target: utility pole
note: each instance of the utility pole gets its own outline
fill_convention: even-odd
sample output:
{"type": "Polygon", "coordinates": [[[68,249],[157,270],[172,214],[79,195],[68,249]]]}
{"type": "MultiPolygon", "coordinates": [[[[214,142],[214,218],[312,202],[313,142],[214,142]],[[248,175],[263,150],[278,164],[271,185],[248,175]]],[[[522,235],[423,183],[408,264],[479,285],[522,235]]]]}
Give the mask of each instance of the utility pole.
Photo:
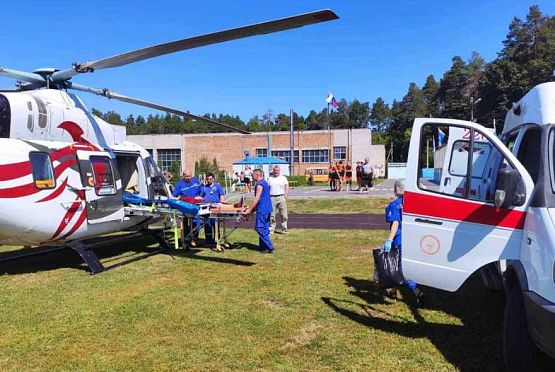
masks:
{"type": "Polygon", "coordinates": [[[264,114],[263,118],[267,125],[267,149],[268,169],[268,173],[265,177],[269,177],[270,168],[271,164],[270,165],[271,149],[271,128],[273,117],[273,111],[272,109],[268,109],[266,113],[267,114],[264,114]]]}
{"type": "Polygon", "coordinates": [[[329,162],[330,168],[332,163],[331,148],[331,133],[330,114],[330,103],[327,103],[327,125],[329,141],[328,148],[328,154],[329,162]]]}
{"type": "Polygon", "coordinates": [[[481,98],[479,98],[476,100],[475,101],[473,96],[470,97],[471,113],[471,122],[474,122],[474,106],[481,101],[481,98]]]}
{"type": "Polygon", "coordinates": [[[290,109],[290,175],[293,176],[294,174],[294,119],[293,117],[294,113],[293,109],[290,109]]]}

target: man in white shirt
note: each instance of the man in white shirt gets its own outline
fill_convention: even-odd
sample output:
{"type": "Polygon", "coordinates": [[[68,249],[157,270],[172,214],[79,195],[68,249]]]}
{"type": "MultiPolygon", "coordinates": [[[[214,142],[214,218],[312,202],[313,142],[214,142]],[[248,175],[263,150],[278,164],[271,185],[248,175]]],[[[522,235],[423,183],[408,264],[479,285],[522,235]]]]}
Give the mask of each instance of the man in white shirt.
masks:
{"type": "Polygon", "coordinates": [[[282,233],[287,235],[287,222],[288,218],[286,201],[289,190],[289,184],[287,178],[280,174],[280,170],[279,166],[273,166],[273,172],[270,176],[268,182],[270,189],[270,193],[273,210],[270,220],[270,234],[274,233],[276,225],[276,211],[278,211],[281,216],[282,233]]]}

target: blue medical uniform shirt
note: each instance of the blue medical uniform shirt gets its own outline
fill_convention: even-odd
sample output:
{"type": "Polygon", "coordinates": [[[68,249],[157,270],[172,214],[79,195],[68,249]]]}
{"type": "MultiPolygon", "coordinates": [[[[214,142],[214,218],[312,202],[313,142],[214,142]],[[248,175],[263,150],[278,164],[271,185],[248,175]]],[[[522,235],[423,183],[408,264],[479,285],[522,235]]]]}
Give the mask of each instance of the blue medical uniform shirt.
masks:
{"type": "Polygon", "coordinates": [[[199,179],[196,177],[191,177],[191,181],[187,182],[182,178],[176,185],[172,193],[174,197],[182,196],[187,197],[195,197],[200,195],[201,189],[201,185],[199,179]]]}
{"type": "Polygon", "coordinates": [[[269,185],[266,180],[262,179],[257,182],[255,189],[255,196],[256,196],[258,185],[262,185],[262,192],[258,203],[256,207],[256,211],[261,214],[270,213],[273,211],[270,195],[269,185]]]}
{"type": "Polygon", "coordinates": [[[225,191],[221,185],[217,182],[213,182],[212,186],[207,185],[203,185],[201,188],[200,196],[204,198],[204,203],[219,203],[221,196],[225,195],[225,191]]]}
{"type": "Polygon", "coordinates": [[[395,221],[399,221],[399,226],[397,231],[394,237],[392,242],[394,246],[401,246],[401,242],[402,242],[401,238],[402,220],[402,209],[403,199],[404,198],[400,197],[393,201],[386,207],[385,212],[386,222],[390,222],[390,226],[395,221]]]}

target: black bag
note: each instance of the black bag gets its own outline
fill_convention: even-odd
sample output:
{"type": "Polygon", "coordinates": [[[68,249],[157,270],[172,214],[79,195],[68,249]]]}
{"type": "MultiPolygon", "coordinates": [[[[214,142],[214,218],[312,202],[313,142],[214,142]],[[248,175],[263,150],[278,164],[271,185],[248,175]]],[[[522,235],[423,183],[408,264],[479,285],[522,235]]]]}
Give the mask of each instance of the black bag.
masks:
{"type": "Polygon", "coordinates": [[[379,280],[378,283],[381,288],[391,288],[403,284],[404,278],[401,270],[400,259],[400,252],[399,248],[391,248],[390,252],[386,252],[381,249],[377,249],[373,250],[374,262],[378,275],[379,280]]]}

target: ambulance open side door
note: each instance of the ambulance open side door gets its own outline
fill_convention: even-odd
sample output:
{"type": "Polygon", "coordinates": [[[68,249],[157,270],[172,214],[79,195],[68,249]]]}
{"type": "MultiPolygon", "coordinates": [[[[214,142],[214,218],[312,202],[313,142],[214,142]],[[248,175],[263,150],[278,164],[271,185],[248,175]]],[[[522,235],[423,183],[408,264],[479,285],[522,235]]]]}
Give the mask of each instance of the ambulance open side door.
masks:
{"type": "Polygon", "coordinates": [[[124,208],[122,198],[122,185],[118,170],[114,159],[111,158],[109,153],[101,151],[92,151],[78,150],[77,153],[87,211],[87,220],[89,224],[95,224],[112,221],[123,220],[124,216],[124,208]]]}
{"type": "Polygon", "coordinates": [[[490,130],[471,122],[449,119],[418,118],[414,121],[407,165],[402,227],[403,269],[405,277],[425,285],[450,291],[456,291],[472,273],[487,264],[506,259],[515,259],[519,257],[526,211],[534,186],[530,175],[516,158],[490,130]]]}

